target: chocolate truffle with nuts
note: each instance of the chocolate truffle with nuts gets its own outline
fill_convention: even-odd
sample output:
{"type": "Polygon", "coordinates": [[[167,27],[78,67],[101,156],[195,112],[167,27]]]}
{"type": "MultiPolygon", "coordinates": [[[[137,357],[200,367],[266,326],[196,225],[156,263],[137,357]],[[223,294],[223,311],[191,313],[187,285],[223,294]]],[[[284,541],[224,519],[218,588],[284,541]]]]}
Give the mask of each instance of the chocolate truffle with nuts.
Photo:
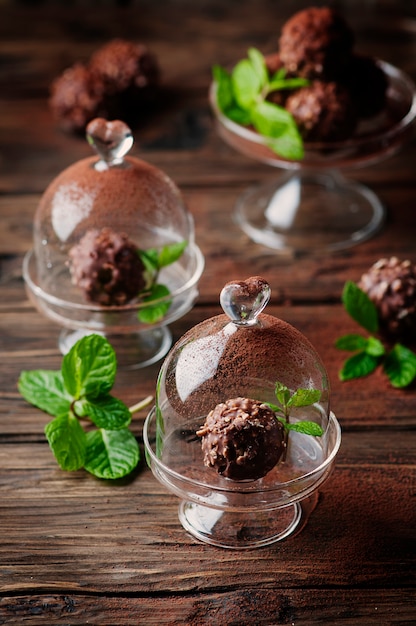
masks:
{"type": "Polygon", "coordinates": [[[310,7],[296,13],[284,24],[279,41],[280,58],[288,72],[310,79],[319,78],[323,80],[335,80],[342,74],[350,59],[354,41],[353,32],[343,17],[330,7],[310,7]]]}
{"type": "Polygon", "coordinates": [[[55,118],[63,129],[72,132],[82,132],[90,121],[98,115],[102,107],[102,102],[104,86],[100,80],[92,75],[88,67],[80,63],[78,63],[67,69],[57,78],[53,82],[51,86],[49,104],[51,110],[55,118]]]}
{"type": "Polygon", "coordinates": [[[374,303],[379,314],[380,330],[388,336],[401,338],[409,340],[416,338],[416,265],[412,264],[410,260],[401,261],[396,257],[379,259],[367,272],[363,274],[358,284],[374,303]]]}
{"type": "Polygon", "coordinates": [[[123,233],[119,234],[107,227],[100,230],[94,229],[89,230],[69,252],[69,265],[73,283],[83,290],[87,300],[104,306],[123,305],[134,299],[145,286],[144,266],[139,256],[136,244],[123,233]]]}
{"type": "Polygon", "coordinates": [[[334,82],[324,82],[315,80],[308,86],[300,88],[287,97],[285,108],[291,113],[297,124],[300,133],[305,141],[343,141],[352,135],[357,123],[357,117],[353,103],[349,93],[344,87],[334,82]]]}
{"type": "Polygon", "coordinates": [[[277,419],[274,413],[269,406],[253,399],[238,397],[219,404],[209,413],[203,426],[197,431],[197,435],[202,438],[202,450],[204,454],[204,464],[208,467],[216,468],[217,472],[227,478],[238,481],[245,480],[255,480],[264,476],[277,464],[281,457],[285,446],[284,439],[284,427],[277,419]]]}
{"type": "Polygon", "coordinates": [[[139,112],[154,99],[159,81],[159,66],[156,58],[145,45],[121,39],[115,39],[100,47],[85,64],[77,63],[63,72],[51,85],[49,105],[56,120],[65,131],[82,132],[90,121],[96,117],[117,118],[132,124],[137,121],[139,112]]]}

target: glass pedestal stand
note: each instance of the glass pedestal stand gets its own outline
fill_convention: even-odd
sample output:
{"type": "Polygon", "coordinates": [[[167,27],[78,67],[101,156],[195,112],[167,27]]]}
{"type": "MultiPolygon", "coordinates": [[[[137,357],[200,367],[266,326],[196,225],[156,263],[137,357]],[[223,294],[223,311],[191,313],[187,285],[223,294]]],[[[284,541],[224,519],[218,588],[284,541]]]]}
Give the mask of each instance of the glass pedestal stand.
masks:
{"type": "Polygon", "coordinates": [[[340,172],[334,170],[318,171],[308,169],[286,172],[275,181],[252,187],[245,191],[236,202],[234,217],[241,228],[252,240],[292,257],[317,253],[338,251],[355,245],[374,235],[381,227],[385,218],[385,209],[375,193],[363,185],[346,179],[340,172]]]}

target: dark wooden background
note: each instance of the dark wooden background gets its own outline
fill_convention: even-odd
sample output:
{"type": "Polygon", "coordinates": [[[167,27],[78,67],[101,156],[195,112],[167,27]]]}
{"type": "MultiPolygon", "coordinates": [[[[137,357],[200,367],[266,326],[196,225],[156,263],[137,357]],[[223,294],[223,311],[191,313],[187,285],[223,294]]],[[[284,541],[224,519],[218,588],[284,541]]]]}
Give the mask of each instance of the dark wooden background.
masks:
{"type": "MultiPolygon", "coordinates": [[[[0,3],[0,610],[0,624],[151,624],[220,625],[285,624],[296,625],[416,625],[415,559],[416,519],[415,511],[416,389],[393,390],[381,372],[361,380],[341,384],[337,377],[344,355],[333,347],[337,336],[358,330],[341,306],[340,297],[345,280],[357,280],[378,258],[393,255],[416,262],[416,149],[413,141],[396,156],[373,166],[345,173],[370,186],[388,207],[386,227],[375,238],[348,251],[318,259],[283,260],[270,250],[249,241],[230,218],[236,197],[249,185],[274,178],[275,170],[235,153],[217,137],[206,97],[213,63],[232,64],[253,45],[265,52],[273,50],[282,22],[306,2],[289,1],[149,0],[140,2],[50,2],[0,3]],[[56,346],[59,329],[34,310],[25,293],[21,271],[23,255],[32,246],[32,220],[39,198],[48,183],[65,167],[91,153],[84,139],[63,133],[54,124],[47,103],[49,84],[65,67],[88,58],[95,49],[115,36],[145,42],[159,56],[165,99],[136,129],[134,153],[164,170],[179,185],[196,223],[196,238],[207,261],[195,309],[172,326],[175,340],[194,324],[219,312],[218,294],[225,281],[261,273],[272,285],[270,312],[297,326],[316,345],[327,367],[332,385],[332,405],[344,432],[335,472],[320,492],[319,502],[302,533],[280,544],[254,551],[230,552],[198,543],[186,534],[177,518],[177,499],[164,490],[143,463],[130,478],[111,485],[82,472],[64,473],[57,467],[42,432],[48,417],[21,399],[15,385],[22,369],[58,369],[62,358],[56,346]]],[[[413,2],[338,2],[356,31],[358,48],[400,67],[416,80],[416,12],[413,2]]],[[[120,371],[113,391],[129,405],[154,392],[159,363],[139,372],[120,371]]],[[[145,411],[135,416],[132,427],[140,443],[145,411]]]]}

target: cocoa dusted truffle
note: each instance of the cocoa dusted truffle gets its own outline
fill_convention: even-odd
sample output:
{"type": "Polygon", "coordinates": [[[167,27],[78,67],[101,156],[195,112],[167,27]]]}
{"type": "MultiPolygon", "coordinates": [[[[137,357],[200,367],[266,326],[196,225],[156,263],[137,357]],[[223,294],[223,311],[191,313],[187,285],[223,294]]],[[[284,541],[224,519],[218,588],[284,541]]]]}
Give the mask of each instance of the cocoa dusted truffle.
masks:
{"type": "Polygon", "coordinates": [[[362,276],[358,284],[374,303],[379,314],[380,330],[391,337],[401,337],[413,340],[416,336],[416,265],[412,264],[410,260],[401,261],[395,257],[380,259],[362,276]]]}
{"type": "Polygon", "coordinates": [[[285,446],[284,439],[284,427],[277,419],[273,411],[267,405],[252,399],[238,397],[219,404],[209,413],[203,426],[197,431],[197,435],[202,438],[202,450],[204,454],[204,464],[208,467],[213,467],[222,475],[227,478],[238,481],[243,480],[255,480],[264,476],[277,464],[281,457],[285,446]]]}
{"type": "Polygon", "coordinates": [[[85,127],[99,112],[103,95],[103,86],[101,82],[91,74],[90,70],[83,64],[78,63],[64,71],[51,85],[50,94],[49,105],[55,118],[66,131],[79,132],[83,131],[85,127]]]}
{"type": "Polygon", "coordinates": [[[101,230],[90,229],[69,252],[69,265],[73,283],[83,290],[86,297],[89,301],[105,306],[116,305],[123,305],[136,297],[145,286],[144,266],[139,256],[137,246],[124,233],[118,234],[108,227],[101,230]]]}
{"type": "Polygon", "coordinates": [[[334,80],[341,75],[350,59],[354,42],[353,32],[343,17],[330,7],[310,7],[296,13],[284,24],[279,41],[280,57],[287,70],[299,76],[311,79],[318,78],[325,80],[334,80]]]}
{"type": "Polygon", "coordinates": [[[305,141],[343,141],[352,135],[357,123],[357,118],[351,97],[346,88],[334,82],[324,82],[315,80],[308,86],[300,88],[287,97],[285,108],[291,113],[297,124],[300,132],[305,141]]]}

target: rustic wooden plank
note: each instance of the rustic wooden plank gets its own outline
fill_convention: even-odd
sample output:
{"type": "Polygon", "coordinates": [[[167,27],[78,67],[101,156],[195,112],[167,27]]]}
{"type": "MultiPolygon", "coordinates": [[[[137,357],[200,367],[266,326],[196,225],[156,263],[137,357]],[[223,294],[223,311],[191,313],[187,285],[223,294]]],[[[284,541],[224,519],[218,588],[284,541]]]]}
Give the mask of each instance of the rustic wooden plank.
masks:
{"type": "Polygon", "coordinates": [[[70,620],[71,625],[90,623],[113,626],[115,622],[120,626],[127,626],[133,623],[139,626],[161,625],[172,626],[183,624],[190,626],[243,626],[293,623],[297,626],[320,626],[324,623],[334,626],[344,626],[361,623],[367,626],[385,626],[393,624],[412,624],[414,620],[414,594],[412,590],[391,589],[385,590],[361,590],[325,589],[325,602],[322,602],[322,591],[313,589],[301,590],[274,588],[264,589],[246,589],[208,593],[203,595],[193,594],[133,597],[89,596],[72,590],[64,595],[56,594],[53,589],[33,595],[6,596],[0,599],[0,616],[6,625],[14,620],[29,621],[32,625],[70,620]]]}

